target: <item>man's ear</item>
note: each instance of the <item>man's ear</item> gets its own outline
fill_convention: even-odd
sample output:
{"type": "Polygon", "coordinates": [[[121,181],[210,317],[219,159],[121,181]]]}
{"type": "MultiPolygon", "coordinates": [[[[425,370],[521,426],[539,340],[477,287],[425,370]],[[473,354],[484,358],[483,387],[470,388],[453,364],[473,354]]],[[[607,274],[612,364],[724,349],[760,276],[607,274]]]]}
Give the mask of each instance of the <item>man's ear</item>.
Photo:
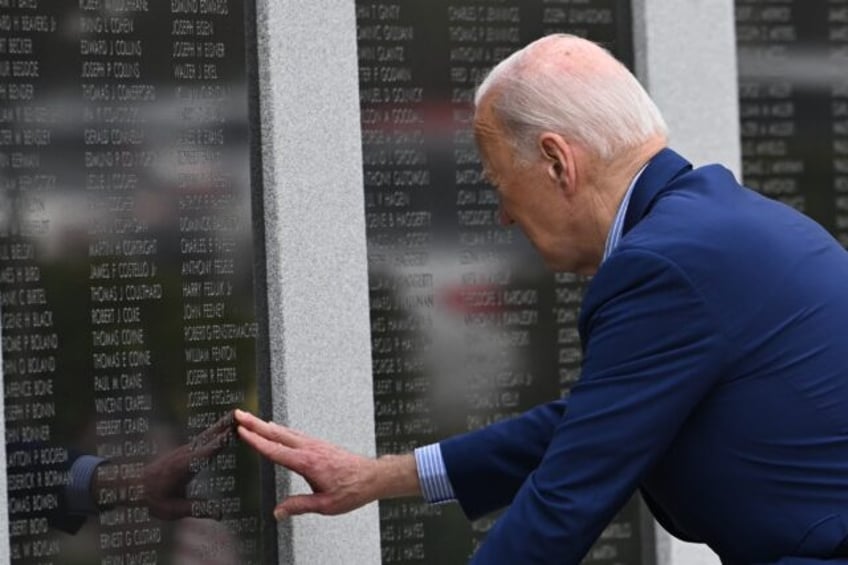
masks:
{"type": "Polygon", "coordinates": [[[546,161],[546,169],[549,176],[553,181],[565,187],[571,182],[571,177],[568,163],[569,159],[570,149],[565,141],[558,135],[550,133],[545,133],[540,137],[539,144],[543,157],[546,161]]]}

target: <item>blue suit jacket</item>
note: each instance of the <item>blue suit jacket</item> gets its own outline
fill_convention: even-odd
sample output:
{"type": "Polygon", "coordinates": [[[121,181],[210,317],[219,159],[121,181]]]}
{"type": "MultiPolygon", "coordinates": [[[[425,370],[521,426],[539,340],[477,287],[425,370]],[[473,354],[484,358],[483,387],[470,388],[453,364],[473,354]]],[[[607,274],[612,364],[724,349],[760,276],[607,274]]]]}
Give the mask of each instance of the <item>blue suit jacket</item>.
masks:
{"type": "Polygon", "coordinates": [[[717,165],[696,169],[668,148],[655,156],[634,187],[620,244],[600,268],[584,296],[579,325],[584,351],[582,375],[568,398],[539,407],[518,418],[444,441],[441,446],[448,473],[461,506],[473,518],[512,503],[474,559],[478,563],[578,563],[615,513],[638,488],[663,526],[685,540],[706,542],[727,564],[806,563],[831,556],[848,537],[848,254],[824,229],[794,210],[739,186],[730,172],[717,165]]]}

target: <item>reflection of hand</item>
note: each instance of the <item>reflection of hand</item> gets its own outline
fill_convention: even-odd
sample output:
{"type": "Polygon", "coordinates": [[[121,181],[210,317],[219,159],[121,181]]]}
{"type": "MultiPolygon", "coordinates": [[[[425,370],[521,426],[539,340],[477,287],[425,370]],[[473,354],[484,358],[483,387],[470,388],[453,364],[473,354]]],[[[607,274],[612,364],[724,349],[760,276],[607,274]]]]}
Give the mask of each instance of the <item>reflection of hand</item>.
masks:
{"type": "Polygon", "coordinates": [[[154,517],[166,520],[175,520],[188,517],[205,518],[220,518],[220,510],[208,501],[188,498],[186,494],[187,485],[210,458],[221,452],[233,440],[233,420],[232,413],[228,413],[209,428],[200,433],[193,441],[163,454],[144,467],[141,478],[145,496],[144,500],[154,517]]]}
{"type": "Polygon", "coordinates": [[[399,456],[387,456],[376,460],[354,454],[330,443],[307,436],[297,431],[269,422],[265,422],[246,412],[235,410],[235,417],[240,437],[268,459],[303,476],[314,492],[310,495],[297,495],[288,497],[275,507],[274,514],[278,520],[290,515],[309,513],[332,515],[346,513],[380,498],[421,494],[414,460],[411,455],[399,456]]]}

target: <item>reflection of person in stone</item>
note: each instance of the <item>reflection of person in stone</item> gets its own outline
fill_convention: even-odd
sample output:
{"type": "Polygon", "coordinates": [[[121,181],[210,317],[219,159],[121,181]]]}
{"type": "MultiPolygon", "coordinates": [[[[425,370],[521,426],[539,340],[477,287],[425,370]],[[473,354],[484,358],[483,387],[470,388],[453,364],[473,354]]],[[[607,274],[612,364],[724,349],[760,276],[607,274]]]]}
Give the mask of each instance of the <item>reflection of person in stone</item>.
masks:
{"type": "Polygon", "coordinates": [[[719,165],[696,168],[667,147],[663,118],[631,74],[598,46],[570,36],[553,36],[537,41],[498,65],[478,89],[474,127],[487,175],[499,192],[502,222],[519,224],[551,269],[594,275],[583,300],[579,326],[584,351],[582,374],[569,397],[536,408],[519,417],[416,450],[415,454],[369,459],[241,412],[236,414],[240,436],[269,458],[306,477],[315,493],[289,497],[276,507],[277,517],[307,512],[344,513],[379,498],[421,494],[432,503],[455,498],[472,519],[510,504],[472,560],[476,563],[578,563],[615,513],[638,488],[659,520],[675,536],[708,544],[727,563],[815,563],[848,555],[848,254],[821,227],[794,210],[739,186],[731,173],[719,165]]]}
{"type": "Polygon", "coordinates": [[[186,487],[210,459],[222,451],[233,439],[233,419],[231,412],[199,434],[189,443],[181,445],[164,453],[144,466],[139,478],[104,481],[102,476],[111,464],[108,460],[94,456],[72,452],[68,462],[69,470],[69,481],[64,490],[59,507],[49,515],[48,519],[52,526],[70,533],[78,531],[88,516],[118,505],[134,504],[147,506],[152,516],[164,520],[176,520],[189,517],[200,518],[218,518],[221,510],[209,501],[189,498],[186,494],[186,487]],[[113,493],[130,491],[137,500],[122,500],[114,498],[113,493]]]}

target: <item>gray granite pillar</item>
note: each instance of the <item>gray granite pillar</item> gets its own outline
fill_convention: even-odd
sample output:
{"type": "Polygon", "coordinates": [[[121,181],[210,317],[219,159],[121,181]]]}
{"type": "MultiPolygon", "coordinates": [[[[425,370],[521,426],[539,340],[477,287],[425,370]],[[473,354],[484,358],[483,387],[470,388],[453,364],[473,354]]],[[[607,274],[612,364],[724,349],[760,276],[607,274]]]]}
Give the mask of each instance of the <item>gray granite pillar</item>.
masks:
{"type": "Polygon", "coordinates": [[[738,109],[738,87],[734,15],[734,4],[731,0],[633,0],[637,74],[663,112],[671,131],[671,145],[696,164],[721,162],[739,174],[741,161],[738,109]]]}
{"type": "MultiPolygon", "coordinates": [[[[325,0],[295,1],[259,0],[258,5],[259,60],[270,340],[274,419],[366,455],[375,453],[365,232],[358,99],[356,31],[353,0],[325,0]]],[[[378,506],[373,505],[343,517],[298,517],[279,525],[280,562],[307,565],[339,563],[374,564],[380,562],[378,506]]],[[[288,473],[278,472],[278,495],[308,491],[307,485],[298,478],[289,483],[288,473]]]]}

